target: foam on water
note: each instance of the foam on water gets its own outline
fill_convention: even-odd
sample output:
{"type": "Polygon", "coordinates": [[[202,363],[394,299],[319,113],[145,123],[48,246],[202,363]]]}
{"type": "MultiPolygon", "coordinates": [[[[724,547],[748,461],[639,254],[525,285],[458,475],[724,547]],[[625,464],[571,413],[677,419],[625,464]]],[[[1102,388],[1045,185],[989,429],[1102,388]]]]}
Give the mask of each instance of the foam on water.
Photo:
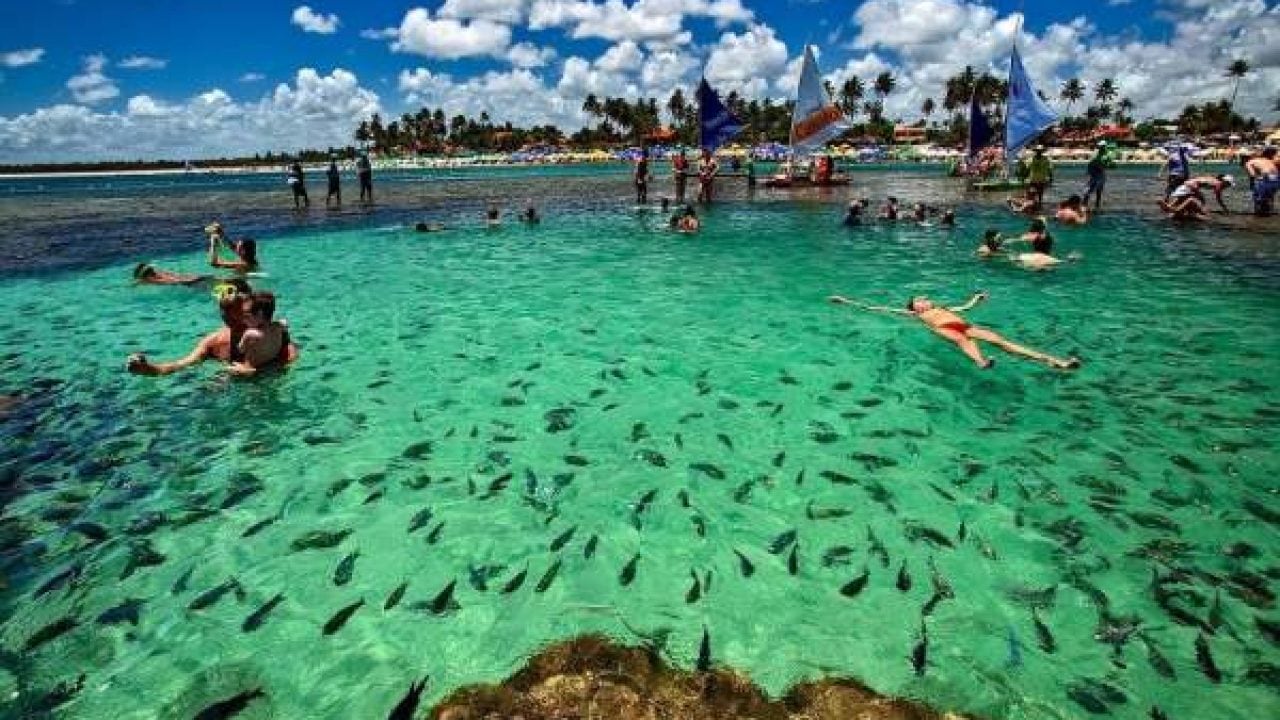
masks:
{"type": "MultiPolygon", "coordinates": [[[[775,694],[799,679],[850,674],[883,691],[1001,718],[1079,717],[1068,691],[1107,697],[1116,718],[1141,718],[1157,702],[1173,717],[1250,717],[1277,706],[1277,688],[1258,681],[1260,667],[1280,660],[1254,619],[1274,620],[1276,505],[1280,264],[1222,248],[1208,233],[1184,235],[1118,213],[1058,234],[1059,247],[1084,259],[1043,275],[973,258],[972,247],[987,224],[1018,225],[1004,214],[966,207],[958,231],[909,226],[837,229],[833,204],[762,202],[713,207],[694,239],[667,233],[660,213],[556,211],[539,226],[484,230],[473,222],[433,235],[359,227],[263,239],[260,253],[304,356],[285,375],[232,383],[212,367],[165,379],[133,378],[122,371],[129,351],[177,357],[217,321],[205,292],[128,286],[128,265],[0,283],[3,388],[21,397],[0,416],[5,481],[5,665],[27,698],[84,671],[87,686],[63,714],[78,718],[190,715],[210,702],[259,685],[267,692],[249,711],[286,717],[382,717],[414,678],[429,673],[432,701],[464,683],[503,678],[545,642],[597,630],[631,643],[666,632],[665,653],[692,667],[704,624],[711,633],[714,661],[742,669],[775,694]],[[984,373],[915,323],[827,305],[835,291],[897,306],[913,293],[958,300],[983,287],[993,298],[970,316],[1032,346],[1085,358],[1083,370],[1064,375],[997,354],[998,368],[984,373]],[[1194,662],[1197,630],[1172,622],[1154,601],[1151,569],[1196,571],[1182,602],[1203,619],[1219,582],[1225,625],[1208,641],[1226,680],[1213,686],[1194,662]],[[1115,651],[1094,637],[1100,615],[1093,587],[1104,592],[1114,617],[1139,616],[1147,633],[1115,651]],[[932,588],[929,562],[955,589],[928,617],[929,667],[921,678],[908,659],[932,588]],[[93,619],[127,597],[145,600],[138,626],[96,624],[93,619]],[[20,649],[39,628],[70,614],[80,626],[27,653],[20,649]],[[291,551],[291,542],[313,530],[353,532],[334,548],[291,551]],[[80,581],[30,602],[34,589],[71,563],[85,564],[80,581]],[[233,577],[244,587],[202,611],[187,609],[195,596],[233,577]],[[145,540],[166,560],[120,579],[127,557],[145,540]],[[439,615],[417,608],[455,580],[459,609],[439,615]],[[286,597],[257,631],[241,632],[244,618],[278,592],[286,597]],[[332,636],[321,629],[338,610],[362,598],[366,603],[332,636]],[[1031,604],[1056,637],[1053,654],[1038,647],[1031,604]],[[795,529],[798,571],[770,543],[795,529]],[[1170,658],[1177,681],[1154,672],[1145,642],[1170,658]],[[101,523],[111,538],[93,545],[68,524],[101,523]],[[220,510],[248,472],[263,489],[220,510]],[[335,587],[335,566],[358,549],[352,581],[335,587]],[[167,521],[146,535],[125,530],[152,511],[167,521]],[[856,598],[838,590],[867,567],[871,580],[856,598]],[[1222,547],[1243,541],[1258,549],[1256,558],[1228,558],[1222,547]],[[869,552],[868,530],[886,545],[889,567],[869,552]],[[409,587],[398,607],[384,611],[385,598],[404,581],[409,587]],[[822,562],[834,546],[853,548],[845,564],[822,562]],[[894,586],[903,561],[914,582],[905,594],[894,586]],[[429,506],[431,522],[408,534],[411,517],[429,506]],[[498,591],[527,567],[525,584],[510,595],[498,591]],[[279,520],[247,539],[245,528],[279,513],[279,520]],[[535,588],[555,561],[560,571],[543,593],[535,588]],[[634,582],[621,583],[622,568],[638,554],[634,582]],[[482,592],[470,576],[498,565],[482,592]],[[1261,578],[1262,593],[1250,593],[1238,578],[1261,578]],[[634,505],[656,488],[655,500],[638,516],[634,505]],[[703,596],[687,603],[694,570],[703,596]],[[954,549],[919,536],[936,529],[954,549]],[[557,553],[551,539],[578,528],[557,553]],[[744,578],[735,549],[755,565],[744,578]],[[187,590],[171,589],[190,570],[187,590]]],[[[180,270],[200,267],[198,252],[165,260],[180,270]]]]}

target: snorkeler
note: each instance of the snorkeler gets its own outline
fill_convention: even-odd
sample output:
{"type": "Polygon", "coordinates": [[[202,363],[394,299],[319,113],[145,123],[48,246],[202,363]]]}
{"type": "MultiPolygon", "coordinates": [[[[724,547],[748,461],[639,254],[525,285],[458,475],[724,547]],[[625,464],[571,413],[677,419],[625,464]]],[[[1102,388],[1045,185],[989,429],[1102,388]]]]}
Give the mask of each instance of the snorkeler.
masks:
{"type": "Polygon", "coordinates": [[[918,319],[938,335],[952,342],[981,368],[986,369],[994,366],[994,361],[983,356],[979,341],[990,343],[1007,353],[1031,359],[1045,364],[1054,369],[1065,370],[1080,368],[1080,359],[1073,357],[1062,359],[1013,343],[992,330],[965,322],[958,314],[967,311],[988,298],[987,293],[979,292],[963,305],[952,307],[935,306],[927,297],[913,297],[907,303],[905,309],[869,305],[838,295],[828,298],[831,303],[851,305],[867,310],[914,317],[918,319]]]}
{"type": "Polygon", "coordinates": [[[147,263],[140,263],[134,268],[133,277],[136,284],[167,285],[176,285],[191,286],[212,282],[214,275],[181,274],[159,269],[147,263]]]}

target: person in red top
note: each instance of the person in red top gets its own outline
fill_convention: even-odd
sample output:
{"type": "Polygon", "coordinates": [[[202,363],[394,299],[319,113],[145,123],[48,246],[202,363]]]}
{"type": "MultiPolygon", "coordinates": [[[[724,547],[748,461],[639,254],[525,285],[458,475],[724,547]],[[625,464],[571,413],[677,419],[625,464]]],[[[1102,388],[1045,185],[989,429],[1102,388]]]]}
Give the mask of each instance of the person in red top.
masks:
{"type": "Polygon", "coordinates": [[[682,148],[672,159],[672,168],[675,185],[675,201],[678,205],[684,203],[685,199],[686,184],[689,165],[685,152],[682,148]]]}

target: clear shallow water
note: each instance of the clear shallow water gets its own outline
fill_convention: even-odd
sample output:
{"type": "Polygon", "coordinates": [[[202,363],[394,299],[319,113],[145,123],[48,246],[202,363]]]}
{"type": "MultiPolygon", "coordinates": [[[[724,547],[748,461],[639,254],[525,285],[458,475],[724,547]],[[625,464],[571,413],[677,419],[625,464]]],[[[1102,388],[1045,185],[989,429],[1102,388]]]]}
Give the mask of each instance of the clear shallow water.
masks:
{"type": "MultiPolygon", "coordinates": [[[[395,212],[261,239],[263,259],[304,358],[283,377],[228,383],[212,366],[172,379],[135,379],[121,370],[129,351],[176,357],[217,322],[206,293],[126,284],[133,258],[85,271],[13,278],[0,284],[3,392],[20,396],[0,417],[4,480],[4,682],[34,696],[84,671],[85,687],[64,717],[189,716],[211,702],[260,684],[267,693],[245,716],[382,717],[416,676],[431,675],[431,701],[466,683],[503,678],[547,641],[600,630],[627,642],[668,631],[667,654],[692,667],[705,624],[716,661],[744,670],[775,694],[800,679],[851,674],[879,690],[1000,718],[1082,717],[1081,695],[1105,699],[1116,718],[1141,718],[1156,701],[1173,717],[1251,717],[1278,707],[1264,668],[1280,659],[1254,618],[1275,624],[1276,521],[1280,264],[1267,242],[1206,229],[1177,229],[1117,212],[1085,230],[1059,230],[1059,245],[1084,259],[1046,275],[973,259],[974,239],[988,226],[1019,227],[1006,213],[965,205],[957,232],[903,226],[845,231],[834,226],[841,194],[728,202],[711,210],[697,239],[668,235],[658,214],[621,211],[606,192],[557,205],[566,183],[552,184],[544,225],[487,231],[468,221],[448,232],[422,236],[387,226],[395,212]],[[1033,346],[1086,359],[1083,371],[1061,375],[1006,357],[986,374],[913,323],[827,306],[833,291],[895,304],[918,292],[958,300],[977,287],[993,295],[971,318],[1033,346]],[[1219,585],[1223,625],[1208,643],[1225,681],[1214,686],[1196,667],[1195,630],[1172,621],[1156,602],[1150,572],[1195,571],[1178,602],[1203,621],[1219,585]],[[929,559],[955,591],[928,616],[929,666],[918,678],[909,659],[931,589],[929,559]],[[1115,617],[1139,616],[1147,633],[1119,651],[1095,639],[1101,594],[1115,617]],[[291,543],[313,530],[352,532],[331,549],[291,551],[291,543]],[[144,600],[137,626],[94,621],[127,598],[144,600]],[[412,610],[455,580],[457,611],[412,610]],[[30,600],[39,587],[71,565],[84,564],[78,581],[30,600]],[[243,588],[198,611],[188,605],[230,577],[243,588]],[[242,631],[244,619],[278,592],[285,598],[255,632],[242,631]],[[74,628],[25,652],[33,636],[65,616],[79,620],[74,628]],[[795,529],[797,570],[769,546],[795,529]],[[1056,640],[1053,654],[1038,648],[1031,604],[1056,640]],[[366,601],[332,636],[321,630],[340,607],[366,601]],[[122,574],[145,542],[165,560],[122,574]],[[334,586],[335,567],[358,549],[350,583],[334,586]],[[854,599],[838,591],[867,567],[870,581],[854,599]],[[1156,673],[1148,647],[1168,657],[1177,680],[1156,673]],[[96,522],[108,537],[93,542],[69,526],[96,522]],[[469,570],[500,565],[481,592],[469,570]],[[886,546],[888,568],[870,550],[868,528],[886,546]],[[690,603],[691,569],[711,583],[690,603]],[[913,584],[904,594],[894,583],[904,560],[913,584]],[[411,519],[429,506],[433,519],[410,534],[411,519]],[[382,606],[402,581],[409,585],[395,609],[382,606]],[[279,519],[247,539],[244,530],[278,513],[279,519]],[[542,593],[535,591],[557,559],[560,570],[542,593]],[[635,507],[650,490],[658,492],[636,520],[635,507]],[[619,577],[638,553],[633,582],[619,577]],[[744,578],[735,549],[755,566],[744,578]],[[527,567],[520,589],[500,591],[527,567]],[[556,553],[549,544],[576,528],[556,553]]],[[[196,270],[202,258],[190,252],[165,257],[164,266],[196,270]]],[[[491,188],[455,206],[460,218],[491,188]]]]}

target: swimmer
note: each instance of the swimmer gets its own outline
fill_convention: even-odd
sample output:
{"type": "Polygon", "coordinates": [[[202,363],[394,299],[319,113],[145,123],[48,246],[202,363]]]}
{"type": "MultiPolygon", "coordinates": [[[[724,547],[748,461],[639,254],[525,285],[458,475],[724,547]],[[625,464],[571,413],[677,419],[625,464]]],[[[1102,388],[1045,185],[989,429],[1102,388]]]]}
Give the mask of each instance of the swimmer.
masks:
{"type": "Polygon", "coordinates": [[[917,202],[913,207],[912,214],[912,220],[917,223],[924,224],[927,219],[927,207],[922,203],[917,202]]]}
{"type": "Polygon", "coordinates": [[[495,226],[501,224],[500,209],[496,203],[491,203],[487,208],[485,216],[486,223],[490,226],[495,226]]]}
{"type": "Polygon", "coordinates": [[[540,223],[540,217],[535,207],[530,202],[520,216],[520,222],[527,224],[536,224],[540,223]]]}
{"type": "Polygon", "coordinates": [[[861,203],[855,200],[850,202],[847,207],[845,216],[842,221],[842,225],[846,227],[854,227],[862,225],[862,215],[863,207],[861,203]]]}
{"type": "Polygon", "coordinates": [[[256,241],[249,238],[242,238],[228,243],[221,234],[210,235],[209,242],[208,258],[209,264],[213,267],[233,270],[240,273],[248,273],[257,271],[260,265],[256,256],[256,241]],[[223,260],[220,256],[220,248],[225,245],[236,255],[236,260],[223,260]]]}
{"type": "Polygon", "coordinates": [[[1055,214],[1055,219],[1063,224],[1080,225],[1086,224],[1089,218],[1087,206],[1083,202],[1082,196],[1076,195],[1072,195],[1060,204],[1055,214]]]}
{"type": "Polygon", "coordinates": [[[898,202],[897,197],[889,196],[886,203],[881,209],[879,217],[881,220],[897,221],[899,211],[898,202]]]}
{"type": "Polygon", "coordinates": [[[1080,359],[1073,357],[1062,359],[1013,343],[992,330],[965,322],[958,314],[968,311],[988,298],[987,293],[979,292],[963,305],[952,307],[937,306],[926,297],[913,297],[907,303],[905,309],[869,305],[838,295],[829,297],[829,301],[836,304],[854,305],[866,310],[913,317],[919,320],[936,334],[953,343],[982,369],[994,367],[994,360],[984,358],[978,342],[987,342],[1010,354],[1023,357],[1043,363],[1051,368],[1061,370],[1072,370],[1081,367],[1080,359]]]}
{"type": "Polygon", "coordinates": [[[414,227],[415,231],[421,233],[426,233],[443,231],[447,228],[444,224],[437,222],[418,222],[414,227]]]}
{"type": "Polygon", "coordinates": [[[177,285],[190,286],[207,283],[213,280],[213,275],[181,274],[159,269],[145,263],[140,263],[134,268],[133,277],[136,284],[165,285],[177,285]]]}
{"type": "Polygon", "coordinates": [[[686,205],[683,209],[674,214],[671,218],[669,222],[670,227],[680,233],[687,234],[697,233],[700,229],[700,221],[692,205],[686,205]]]}
{"type": "Polygon", "coordinates": [[[232,356],[229,370],[236,375],[251,375],[261,370],[288,363],[290,340],[286,322],[273,320],[275,297],[271,292],[258,292],[252,294],[242,309],[243,332],[236,347],[237,353],[232,356]]]}
{"type": "Polygon", "coordinates": [[[1039,212],[1042,206],[1041,200],[1034,190],[1029,188],[1024,198],[1011,198],[1007,200],[1007,205],[1013,212],[1021,214],[1033,214],[1039,212]]]}
{"type": "Polygon", "coordinates": [[[665,213],[669,212],[670,200],[665,196],[660,199],[661,207],[661,212],[665,213]]]}
{"type": "Polygon", "coordinates": [[[954,208],[946,208],[943,212],[939,221],[940,226],[950,228],[954,228],[956,224],[956,218],[954,208]]]}
{"type": "Polygon", "coordinates": [[[993,229],[989,229],[985,232],[983,241],[976,251],[979,256],[985,258],[989,258],[997,256],[1002,253],[1004,239],[1002,235],[998,230],[993,229]]]}
{"type": "Polygon", "coordinates": [[[1205,220],[1210,219],[1205,207],[1205,200],[1197,184],[1188,179],[1177,187],[1170,193],[1167,199],[1159,201],[1159,206],[1175,220],[1205,220]]]}
{"type": "Polygon", "coordinates": [[[1053,243],[1053,238],[1047,229],[1047,224],[1044,218],[1036,218],[1031,224],[1027,232],[1020,238],[1013,241],[1029,242],[1033,248],[1031,253],[1021,253],[1013,256],[1013,260],[1024,268],[1034,270],[1047,270],[1061,263],[1059,259],[1052,255],[1053,243]]]}

